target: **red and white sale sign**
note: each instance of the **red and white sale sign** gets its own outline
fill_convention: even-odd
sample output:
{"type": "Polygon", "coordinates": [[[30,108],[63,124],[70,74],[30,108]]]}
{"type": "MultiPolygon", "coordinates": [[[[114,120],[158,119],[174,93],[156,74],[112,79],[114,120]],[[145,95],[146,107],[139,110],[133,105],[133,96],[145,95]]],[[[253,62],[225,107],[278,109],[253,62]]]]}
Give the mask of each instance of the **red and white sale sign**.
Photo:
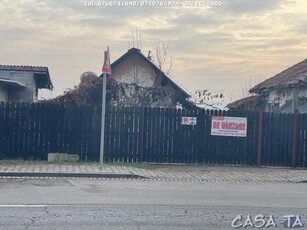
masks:
{"type": "Polygon", "coordinates": [[[211,135],[222,136],[244,137],[246,137],[247,131],[247,118],[241,117],[236,117],[216,116],[212,116],[211,129],[211,135]]]}
{"type": "Polygon", "coordinates": [[[197,118],[195,117],[182,117],[181,124],[184,125],[196,125],[197,123],[197,118]]]}

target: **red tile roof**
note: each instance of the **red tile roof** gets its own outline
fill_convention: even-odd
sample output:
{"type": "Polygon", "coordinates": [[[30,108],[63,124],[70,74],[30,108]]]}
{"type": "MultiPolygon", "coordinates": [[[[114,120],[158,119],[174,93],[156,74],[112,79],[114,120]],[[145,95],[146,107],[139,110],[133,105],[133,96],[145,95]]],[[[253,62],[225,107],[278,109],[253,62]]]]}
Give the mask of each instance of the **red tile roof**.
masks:
{"type": "Polygon", "coordinates": [[[227,105],[226,107],[230,109],[235,109],[243,107],[250,108],[256,108],[256,106],[259,100],[260,96],[258,95],[253,95],[255,96],[251,96],[244,98],[240,99],[227,105]]]}
{"type": "Polygon", "coordinates": [[[307,82],[307,59],[306,59],[297,64],[285,70],[266,80],[258,84],[249,90],[250,93],[259,93],[264,90],[268,89],[277,88],[284,88],[294,86],[302,82],[307,82]]]}

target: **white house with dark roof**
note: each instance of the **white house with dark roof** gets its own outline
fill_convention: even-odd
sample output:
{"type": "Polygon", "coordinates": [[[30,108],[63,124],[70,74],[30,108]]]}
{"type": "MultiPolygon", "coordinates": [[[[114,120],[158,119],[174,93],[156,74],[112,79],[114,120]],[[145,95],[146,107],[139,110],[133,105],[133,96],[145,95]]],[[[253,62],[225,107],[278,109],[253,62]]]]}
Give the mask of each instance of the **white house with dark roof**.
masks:
{"type": "Polygon", "coordinates": [[[30,103],[37,102],[38,98],[38,89],[47,89],[52,90],[53,86],[50,77],[48,67],[25,66],[5,65],[0,65],[0,102],[19,102],[30,103]]]}
{"type": "MultiPolygon", "coordinates": [[[[140,88],[154,90],[157,92],[161,89],[162,95],[161,93],[156,99],[152,99],[156,101],[155,106],[158,107],[171,107],[175,108],[179,104],[185,107],[195,106],[187,99],[190,97],[189,93],[185,90],[177,83],[165,73],[147,57],[142,53],[140,49],[135,48],[131,48],[124,54],[111,64],[112,73],[110,77],[116,81],[120,83],[138,87],[129,87],[129,89],[134,89],[130,92],[125,92],[124,94],[131,95],[131,100],[137,100],[137,98],[133,96],[137,95],[135,89],[140,88]],[[163,97],[162,94],[165,94],[163,97]]],[[[145,105],[148,103],[144,97],[143,105],[145,105]]],[[[122,98],[122,95],[117,96],[122,98]]]]}
{"type": "Polygon", "coordinates": [[[257,97],[250,97],[243,99],[237,101],[228,105],[227,107],[234,110],[238,110],[240,108],[248,108],[248,110],[253,110],[261,108],[267,112],[277,112],[290,113],[297,109],[299,113],[307,113],[307,58],[270,78],[258,84],[249,90],[251,94],[257,97]],[[252,104],[250,99],[254,99],[253,100],[252,104]]]}

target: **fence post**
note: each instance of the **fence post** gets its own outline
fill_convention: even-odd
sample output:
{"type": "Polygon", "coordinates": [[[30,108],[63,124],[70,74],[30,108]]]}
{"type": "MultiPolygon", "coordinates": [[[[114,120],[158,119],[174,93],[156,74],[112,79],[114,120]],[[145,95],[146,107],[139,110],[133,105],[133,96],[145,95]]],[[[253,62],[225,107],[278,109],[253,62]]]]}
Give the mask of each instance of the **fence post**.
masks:
{"type": "Polygon", "coordinates": [[[296,155],[297,139],[297,132],[298,116],[298,111],[297,108],[294,112],[293,117],[293,130],[292,147],[292,168],[295,168],[296,166],[296,155]]]}
{"type": "Polygon", "coordinates": [[[263,109],[262,109],[260,110],[259,111],[258,128],[258,139],[257,160],[257,166],[260,167],[261,163],[261,156],[262,140],[262,134],[263,118],[263,109]]]}
{"type": "Polygon", "coordinates": [[[143,162],[144,144],[144,123],[145,109],[143,105],[139,110],[140,114],[139,125],[139,136],[140,134],[139,138],[140,142],[139,140],[139,151],[140,151],[139,153],[140,161],[143,162]]]}

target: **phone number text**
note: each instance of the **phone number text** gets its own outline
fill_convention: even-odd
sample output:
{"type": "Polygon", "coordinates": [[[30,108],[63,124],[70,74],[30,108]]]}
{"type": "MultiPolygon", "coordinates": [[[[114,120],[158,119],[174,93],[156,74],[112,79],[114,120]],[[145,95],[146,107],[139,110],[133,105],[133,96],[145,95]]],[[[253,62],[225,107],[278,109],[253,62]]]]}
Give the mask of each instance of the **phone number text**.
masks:
{"type": "Polygon", "coordinates": [[[90,7],[90,6],[103,7],[215,7],[222,6],[224,2],[220,1],[84,1],[84,5],[90,7]]]}

